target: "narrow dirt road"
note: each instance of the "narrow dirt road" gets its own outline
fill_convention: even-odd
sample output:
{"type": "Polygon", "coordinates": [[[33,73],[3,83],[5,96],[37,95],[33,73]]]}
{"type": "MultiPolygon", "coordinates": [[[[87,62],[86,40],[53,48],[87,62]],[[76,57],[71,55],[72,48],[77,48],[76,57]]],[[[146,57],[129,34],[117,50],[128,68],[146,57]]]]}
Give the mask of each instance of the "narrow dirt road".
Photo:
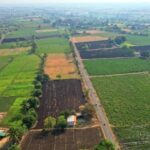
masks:
{"type": "Polygon", "coordinates": [[[119,150],[120,149],[118,141],[117,141],[115,136],[109,124],[109,122],[106,115],[105,111],[97,95],[93,86],[86,70],[84,67],[82,60],[78,51],[74,43],[72,43],[73,45],[74,50],[75,54],[76,60],[78,63],[78,65],[80,72],[82,78],[85,86],[89,91],[89,96],[91,104],[94,106],[98,119],[99,120],[101,129],[105,139],[109,140],[110,141],[115,144],[116,148],[117,149],[119,150]]]}

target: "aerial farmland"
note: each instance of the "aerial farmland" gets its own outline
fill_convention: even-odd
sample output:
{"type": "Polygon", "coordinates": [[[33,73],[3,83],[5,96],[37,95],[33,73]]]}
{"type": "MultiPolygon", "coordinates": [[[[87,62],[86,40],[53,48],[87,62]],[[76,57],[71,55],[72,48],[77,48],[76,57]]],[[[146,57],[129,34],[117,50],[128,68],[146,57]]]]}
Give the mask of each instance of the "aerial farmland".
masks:
{"type": "Polygon", "coordinates": [[[42,5],[21,7],[20,5],[16,6],[11,5],[6,7],[0,4],[0,149],[5,150],[149,150],[150,146],[150,46],[150,21],[149,17],[150,13],[149,5],[145,6],[140,6],[136,3],[134,7],[129,7],[125,4],[121,5],[93,5],[79,5],[65,4],[61,6],[52,4],[46,6],[42,5]]]}

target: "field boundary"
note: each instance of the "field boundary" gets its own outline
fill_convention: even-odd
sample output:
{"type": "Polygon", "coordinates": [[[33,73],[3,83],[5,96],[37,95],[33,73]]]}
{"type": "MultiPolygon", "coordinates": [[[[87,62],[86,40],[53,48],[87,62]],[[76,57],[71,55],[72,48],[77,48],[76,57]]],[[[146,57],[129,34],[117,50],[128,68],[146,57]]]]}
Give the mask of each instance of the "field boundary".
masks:
{"type": "Polygon", "coordinates": [[[109,77],[120,76],[133,75],[144,75],[149,74],[149,71],[145,71],[141,72],[136,72],[126,73],[116,74],[102,75],[89,75],[90,78],[105,77],[109,77]]]}

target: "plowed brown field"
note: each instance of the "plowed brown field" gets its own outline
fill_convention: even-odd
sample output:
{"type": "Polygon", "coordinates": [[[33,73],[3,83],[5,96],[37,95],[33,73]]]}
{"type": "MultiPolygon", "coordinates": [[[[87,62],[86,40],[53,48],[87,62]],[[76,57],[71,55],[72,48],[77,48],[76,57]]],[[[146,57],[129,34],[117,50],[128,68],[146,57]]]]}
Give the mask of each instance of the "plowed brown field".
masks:
{"type": "Polygon", "coordinates": [[[77,73],[77,69],[74,63],[72,56],[70,56],[63,54],[50,54],[49,56],[48,54],[46,61],[44,70],[46,74],[48,74],[51,79],[57,79],[58,74],[60,77],[61,75],[61,79],[74,78],[79,78],[78,74],[77,73]]]}

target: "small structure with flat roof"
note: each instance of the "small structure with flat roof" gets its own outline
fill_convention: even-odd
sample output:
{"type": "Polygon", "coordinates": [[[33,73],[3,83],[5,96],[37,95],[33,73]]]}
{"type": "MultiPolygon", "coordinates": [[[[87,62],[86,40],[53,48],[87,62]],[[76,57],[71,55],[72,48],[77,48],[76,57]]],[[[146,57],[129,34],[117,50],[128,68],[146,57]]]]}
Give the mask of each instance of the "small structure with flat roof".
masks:
{"type": "Polygon", "coordinates": [[[75,126],[77,123],[77,117],[74,115],[72,115],[68,117],[67,120],[67,124],[70,126],[75,126]]]}

